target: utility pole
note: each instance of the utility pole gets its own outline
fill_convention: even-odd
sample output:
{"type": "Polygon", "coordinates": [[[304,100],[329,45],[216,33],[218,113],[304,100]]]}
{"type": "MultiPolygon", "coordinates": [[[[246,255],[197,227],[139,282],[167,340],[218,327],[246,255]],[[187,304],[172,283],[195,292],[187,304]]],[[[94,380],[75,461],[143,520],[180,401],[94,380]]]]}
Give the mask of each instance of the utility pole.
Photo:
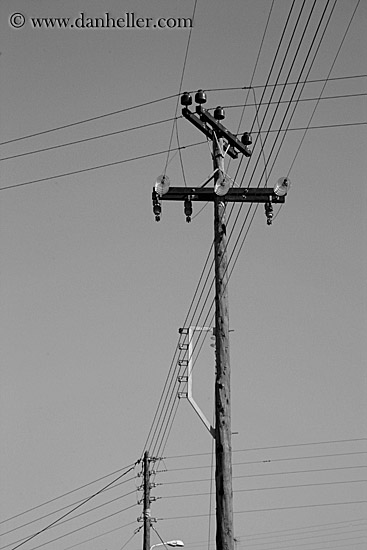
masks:
{"type": "MultiPolygon", "coordinates": [[[[214,247],[215,269],[215,339],[216,367],[215,390],[215,431],[216,465],[215,477],[216,481],[216,546],[218,550],[233,550],[233,513],[231,436],[230,368],[229,339],[229,316],[227,274],[227,244],[226,233],[225,204],[221,197],[216,195],[214,201],[214,247]]],[[[215,184],[217,184],[224,170],[223,138],[213,139],[213,161],[215,173],[215,184]]]]}
{"type": "Polygon", "coordinates": [[[267,224],[271,226],[273,213],[273,203],[284,203],[290,185],[289,178],[280,178],[274,188],[238,188],[230,187],[230,181],[224,170],[224,155],[228,153],[235,160],[240,153],[249,158],[253,152],[248,148],[252,142],[250,134],[245,132],[240,140],[219,122],[225,118],[224,111],[220,106],[216,108],[213,115],[202,106],[207,100],[202,89],[195,94],[196,109],[194,114],[188,107],[193,103],[190,94],[186,92],[181,97],[182,115],[213,142],[213,173],[198,187],[170,187],[169,178],[164,174],[157,179],[152,195],[153,209],[156,221],[160,220],[162,209],[162,201],[177,200],[182,201],[187,222],[191,222],[192,202],[197,201],[214,202],[214,244],[215,266],[215,329],[216,359],[215,394],[215,417],[216,479],[216,550],[234,550],[232,470],[230,373],[227,253],[225,210],[227,202],[249,202],[264,203],[267,224]],[[214,178],[214,188],[209,188],[205,186],[214,178]]]}
{"type": "Polygon", "coordinates": [[[149,458],[149,454],[146,450],[144,454],[143,469],[143,475],[144,479],[143,484],[144,491],[143,504],[143,550],[150,550],[150,530],[151,526],[150,493],[150,481],[149,458]]]}

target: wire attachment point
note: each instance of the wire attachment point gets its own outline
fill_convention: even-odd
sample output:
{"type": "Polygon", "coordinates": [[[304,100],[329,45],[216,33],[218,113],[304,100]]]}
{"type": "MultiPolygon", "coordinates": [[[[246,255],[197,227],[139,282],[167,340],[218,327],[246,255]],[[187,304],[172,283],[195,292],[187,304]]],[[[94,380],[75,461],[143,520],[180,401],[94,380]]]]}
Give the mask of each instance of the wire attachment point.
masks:
{"type": "Polygon", "coordinates": [[[265,203],[265,213],[267,220],[267,225],[271,225],[272,224],[273,216],[273,207],[271,203],[270,202],[266,202],[268,203],[265,203]]]}

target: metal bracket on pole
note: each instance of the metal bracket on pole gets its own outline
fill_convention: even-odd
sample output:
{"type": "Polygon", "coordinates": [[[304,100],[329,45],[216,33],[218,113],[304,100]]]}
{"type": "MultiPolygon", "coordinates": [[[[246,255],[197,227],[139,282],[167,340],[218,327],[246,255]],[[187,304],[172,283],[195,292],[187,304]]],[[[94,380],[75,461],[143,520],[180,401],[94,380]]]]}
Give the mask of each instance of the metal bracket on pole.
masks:
{"type": "Polygon", "coordinates": [[[193,375],[192,377],[193,369],[193,337],[195,331],[213,331],[213,327],[206,327],[190,326],[188,330],[188,360],[179,360],[180,366],[187,366],[187,376],[179,377],[179,381],[185,381],[187,384],[187,392],[179,392],[179,397],[185,397],[189,402],[211,435],[215,440],[215,429],[210,423],[201,409],[194,399],[193,396],[193,375]]]}

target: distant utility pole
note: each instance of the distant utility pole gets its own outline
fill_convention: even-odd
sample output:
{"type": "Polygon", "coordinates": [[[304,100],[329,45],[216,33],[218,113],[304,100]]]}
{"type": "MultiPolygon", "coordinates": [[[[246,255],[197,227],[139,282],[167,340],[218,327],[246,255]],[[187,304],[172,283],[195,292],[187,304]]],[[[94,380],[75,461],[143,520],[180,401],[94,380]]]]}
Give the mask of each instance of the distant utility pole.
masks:
{"type": "Polygon", "coordinates": [[[142,522],[142,525],[134,533],[138,533],[143,526],[143,550],[150,550],[151,547],[150,542],[150,531],[152,523],[156,521],[156,518],[152,518],[150,505],[155,499],[155,497],[151,497],[150,493],[152,485],[150,481],[151,472],[150,467],[151,462],[155,460],[150,458],[148,451],[145,451],[143,461],[143,473],[142,471],[143,482],[139,489],[139,490],[143,489],[143,498],[138,502],[143,504],[143,514],[138,518],[138,522],[142,522]]]}
{"type": "Polygon", "coordinates": [[[249,202],[264,203],[268,226],[272,221],[273,203],[284,203],[290,183],[287,178],[281,178],[273,189],[267,188],[235,188],[230,186],[230,181],[224,170],[224,158],[225,154],[237,159],[239,152],[249,158],[252,153],[249,147],[252,143],[251,136],[246,131],[240,140],[219,122],[225,118],[224,111],[221,107],[217,107],[212,115],[201,106],[207,101],[205,93],[200,89],[195,95],[196,115],[187,108],[192,104],[192,97],[186,92],[181,96],[182,115],[213,141],[213,173],[198,187],[170,187],[169,178],[164,174],[157,179],[152,195],[153,211],[158,222],[161,216],[161,202],[165,200],[179,200],[184,202],[184,212],[187,222],[191,221],[193,201],[210,201],[214,203],[214,246],[215,268],[215,333],[216,355],[215,401],[216,493],[216,550],[234,550],[232,471],[230,374],[228,290],[227,253],[225,210],[227,202],[249,202]],[[205,186],[214,178],[214,187],[209,189],[205,186]]]}
{"type": "Polygon", "coordinates": [[[144,480],[143,484],[144,488],[143,507],[143,550],[150,550],[150,535],[151,521],[150,498],[150,479],[149,460],[149,456],[148,451],[145,451],[144,455],[143,472],[144,480]]]}

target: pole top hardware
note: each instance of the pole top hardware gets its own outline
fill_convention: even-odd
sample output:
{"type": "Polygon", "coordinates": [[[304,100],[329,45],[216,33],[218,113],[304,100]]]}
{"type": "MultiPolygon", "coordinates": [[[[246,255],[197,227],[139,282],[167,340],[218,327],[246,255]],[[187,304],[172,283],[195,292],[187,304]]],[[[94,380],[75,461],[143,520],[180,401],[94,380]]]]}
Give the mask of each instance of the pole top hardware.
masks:
{"type": "Polygon", "coordinates": [[[225,113],[223,108],[219,106],[214,110],[214,118],[217,120],[223,120],[225,117],[225,113]]]}
{"type": "Polygon", "coordinates": [[[219,196],[222,204],[226,202],[233,202],[264,203],[265,211],[268,226],[272,224],[273,218],[273,204],[280,204],[285,202],[285,198],[290,188],[291,183],[288,177],[280,177],[273,188],[251,188],[233,187],[234,182],[225,172],[223,166],[224,158],[227,153],[232,158],[237,160],[239,153],[247,157],[251,157],[252,153],[251,149],[252,139],[250,132],[244,132],[240,139],[226,128],[221,122],[225,117],[224,109],[220,106],[215,107],[213,114],[202,106],[208,101],[204,90],[200,89],[194,94],[195,106],[195,112],[189,109],[193,102],[192,95],[187,91],[181,94],[182,115],[214,143],[213,156],[216,165],[211,175],[207,177],[201,185],[193,187],[171,187],[169,177],[164,173],[156,179],[152,194],[153,213],[156,221],[160,221],[162,212],[162,201],[182,201],[186,222],[191,222],[193,211],[193,202],[202,201],[216,203],[219,196]],[[214,187],[210,188],[206,185],[214,178],[214,187]]]}
{"type": "Polygon", "coordinates": [[[195,102],[200,105],[206,103],[207,101],[207,97],[205,93],[202,89],[200,89],[196,92],[195,97],[195,102]]]}
{"type": "Polygon", "coordinates": [[[242,135],[241,140],[241,142],[245,145],[250,145],[252,144],[252,140],[251,135],[247,132],[246,132],[242,135]]]}
{"type": "Polygon", "coordinates": [[[191,95],[187,92],[184,92],[181,97],[181,105],[187,106],[186,107],[191,105],[192,103],[192,99],[191,95]]]}
{"type": "Polygon", "coordinates": [[[240,152],[248,158],[252,153],[248,146],[248,143],[244,144],[232,133],[219,122],[225,118],[224,108],[218,106],[214,111],[214,116],[202,107],[205,94],[200,89],[195,96],[195,100],[199,100],[196,106],[196,113],[190,111],[189,107],[192,103],[192,98],[186,91],[181,97],[181,104],[183,105],[182,114],[187,119],[212,141],[216,138],[223,138],[227,141],[229,146],[227,152],[233,159],[237,159],[240,152]]]}

